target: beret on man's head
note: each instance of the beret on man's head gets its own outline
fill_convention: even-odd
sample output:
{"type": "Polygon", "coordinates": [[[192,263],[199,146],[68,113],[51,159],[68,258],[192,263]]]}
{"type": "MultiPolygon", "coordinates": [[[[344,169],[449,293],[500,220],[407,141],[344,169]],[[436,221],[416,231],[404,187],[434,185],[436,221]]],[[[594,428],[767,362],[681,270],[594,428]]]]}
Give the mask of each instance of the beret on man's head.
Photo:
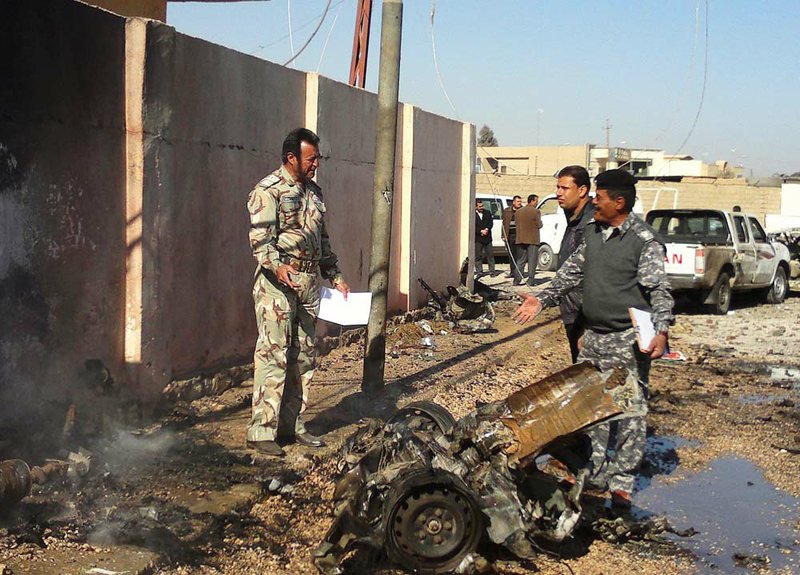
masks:
{"type": "Polygon", "coordinates": [[[613,169],[602,172],[595,177],[595,183],[596,189],[615,190],[623,191],[628,190],[635,192],[635,185],[638,181],[636,177],[624,170],[620,169],[613,169]]]}

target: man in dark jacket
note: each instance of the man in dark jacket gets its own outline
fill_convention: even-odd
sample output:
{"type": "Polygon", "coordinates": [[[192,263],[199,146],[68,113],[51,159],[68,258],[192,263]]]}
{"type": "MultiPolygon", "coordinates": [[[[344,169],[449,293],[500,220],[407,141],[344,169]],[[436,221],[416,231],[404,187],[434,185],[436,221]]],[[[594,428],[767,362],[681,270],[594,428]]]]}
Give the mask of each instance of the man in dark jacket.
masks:
{"type": "Polygon", "coordinates": [[[517,258],[516,264],[513,268],[514,285],[522,285],[524,268],[527,262],[528,272],[527,286],[533,286],[538,259],[538,251],[540,243],[540,230],[542,223],[540,211],[537,207],[538,203],[538,195],[532,194],[527,197],[527,205],[519,209],[515,214],[517,258]]]}
{"type": "Polygon", "coordinates": [[[475,270],[477,274],[481,274],[483,267],[483,257],[486,256],[490,274],[495,271],[495,264],[492,243],[492,233],[493,217],[490,211],[485,209],[482,200],[476,200],[475,219],[475,270]]]}
{"type": "Polygon", "coordinates": [[[518,195],[514,195],[512,201],[512,205],[506,207],[502,213],[502,238],[509,255],[509,263],[513,276],[513,271],[516,267],[518,257],[516,243],[516,227],[511,225],[514,221],[515,212],[522,207],[522,198],[518,195]]]}
{"type": "MultiPolygon", "coordinates": [[[[567,226],[561,244],[558,256],[559,267],[563,264],[582,242],[586,225],[594,219],[594,211],[590,196],[591,182],[588,172],[583,166],[571,165],[560,170],[557,175],[557,200],[567,219],[567,226]]],[[[579,285],[560,299],[561,316],[569,343],[573,364],[577,361],[579,350],[578,343],[584,331],[584,320],[581,310],[582,291],[579,285]]]]}

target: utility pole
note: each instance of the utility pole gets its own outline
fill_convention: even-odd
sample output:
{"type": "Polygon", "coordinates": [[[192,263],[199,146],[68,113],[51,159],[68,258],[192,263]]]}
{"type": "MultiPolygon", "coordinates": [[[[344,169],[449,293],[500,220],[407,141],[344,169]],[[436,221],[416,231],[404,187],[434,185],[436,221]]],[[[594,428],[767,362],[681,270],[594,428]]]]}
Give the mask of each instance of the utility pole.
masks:
{"type": "Polygon", "coordinates": [[[603,128],[606,132],[606,146],[608,149],[610,154],[610,132],[612,127],[610,124],[608,119],[606,119],[606,122],[604,128],[603,128]]]}
{"type": "Polygon", "coordinates": [[[395,153],[397,134],[397,120],[402,24],[402,0],[383,0],[382,12],[381,48],[379,70],[375,168],[373,192],[372,233],[369,274],[369,288],[372,295],[372,301],[367,328],[362,390],[367,391],[382,388],[384,381],[386,330],[386,320],[394,179],[395,153]]]}

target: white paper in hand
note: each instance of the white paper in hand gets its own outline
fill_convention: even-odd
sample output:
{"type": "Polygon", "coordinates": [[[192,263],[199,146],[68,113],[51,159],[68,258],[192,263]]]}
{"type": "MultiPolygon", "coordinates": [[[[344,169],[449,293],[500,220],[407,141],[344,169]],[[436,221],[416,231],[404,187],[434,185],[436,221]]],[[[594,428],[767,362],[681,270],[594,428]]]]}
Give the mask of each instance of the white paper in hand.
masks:
{"type": "Polygon", "coordinates": [[[652,322],[652,316],[650,312],[631,307],[629,310],[630,315],[635,331],[640,351],[646,352],[656,334],[654,326],[652,322]]]}
{"type": "Polygon", "coordinates": [[[342,293],[334,289],[323,287],[321,291],[321,299],[318,317],[329,322],[347,326],[364,325],[368,323],[372,294],[368,292],[352,292],[348,294],[347,301],[342,293]]]}

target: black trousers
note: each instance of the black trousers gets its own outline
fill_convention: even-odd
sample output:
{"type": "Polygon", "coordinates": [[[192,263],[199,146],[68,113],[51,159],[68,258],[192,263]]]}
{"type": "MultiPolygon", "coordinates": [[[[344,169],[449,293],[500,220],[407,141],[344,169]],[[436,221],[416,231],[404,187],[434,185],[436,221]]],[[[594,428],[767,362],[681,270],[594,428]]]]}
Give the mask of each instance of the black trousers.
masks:
{"type": "Polygon", "coordinates": [[[486,244],[475,241],[475,271],[478,273],[482,273],[483,265],[483,259],[485,253],[489,270],[489,272],[495,272],[495,264],[492,242],[486,244]]]}
{"type": "Polygon", "coordinates": [[[573,364],[577,362],[577,358],[579,353],[578,341],[584,332],[584,322],[579,316],[574,323],[565,323],[564,326],[570,348],[572,361],[573,364]]]}

